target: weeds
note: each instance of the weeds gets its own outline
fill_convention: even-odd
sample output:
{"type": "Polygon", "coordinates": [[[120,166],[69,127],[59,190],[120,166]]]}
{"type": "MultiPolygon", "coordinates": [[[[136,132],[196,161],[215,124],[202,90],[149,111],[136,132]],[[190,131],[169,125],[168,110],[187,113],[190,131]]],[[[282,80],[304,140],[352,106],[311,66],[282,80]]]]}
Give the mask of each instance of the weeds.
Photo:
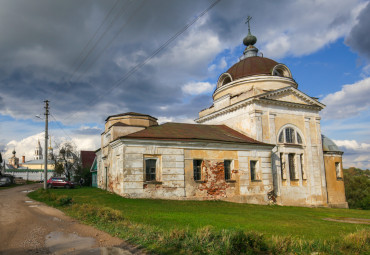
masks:
{"type": "Polygon", "coordinates": [[[58,205],[63,206],[67,206],[72,204],[73,202],[72,198],[65,195],[64,195],[58,198],[58,205]]]}

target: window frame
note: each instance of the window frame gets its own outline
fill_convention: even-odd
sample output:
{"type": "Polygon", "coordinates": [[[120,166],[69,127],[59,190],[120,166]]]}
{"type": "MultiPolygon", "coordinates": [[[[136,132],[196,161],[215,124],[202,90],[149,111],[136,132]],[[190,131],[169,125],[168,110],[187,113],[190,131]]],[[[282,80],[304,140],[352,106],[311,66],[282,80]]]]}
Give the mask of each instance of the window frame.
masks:
{"type": "Polygon", "coordinates": [[[259,159],[250,159],[249,162],[250,179],[253,182],[257,182],[261,181],[258,174],[260,169],[259,168],[259,159]],[[251,166],[255,165],[254,166],[254,167],[251,166]],[[253,161],[253,165],[252,163],[253,161]]]}
{"type": "Polygon", "coordinates": [[[290,179],[291,181],[295,181],[299,180],[298,176],[297,175],[296,156],[298,155],[295,153],[288,153],[288,161],[289,171],[290,179]]]}
{"type": "Polygon", "coordinates": [[[283,127],[278,134],[277,138],[278,136],[277,142],[281,144],[296,145],[298,145],[303,146],[304,142],[303,141],[302,135],[298,130],[296,127],[289,125],[283,127]]]}
{"type": "Polygon", "coordinates": [[[157,173],[156,175],[157,167],[157,159],[155,158],[146,158],[145,161],[145,181],[148,182],[156,181],[157,173]],[[154,171],[153,173],[153,169],[154,167],[154,171]],[[154,161],[154,165],[153,163],[154,161]]]}
{"type": "Polygon", "coordinates": [[[343,179],[341,167],[341,162],[336,161],[334,164],[336,173],[336,178],[337,180],[341,180],[343,179]]]}
{"type": "Polygon", "coordinates": [[[202,181],[202,169],[203,159],[193,159],[193,177],[194,181],[202,181]],[[195,164],[198,163],[200,164],[195,164]]]}
{"type": "Polygon", "coordinates": [[[231,180],[231,174],[232,162],[234,161],[227,159],[225,160],[224,160],[224,176],[226,181],[231,180]],[[225,164],[227,161],[228,163],[229,164],[225,164]],[[228,166],[228,167],[225,166],[229,165],[228,166]]]}
{"type": "Polygon", "coordinates": [[[144,155],[143,160],[143,179],[145,183],[158,183],[158,184],[162,183],[161,180],[161,156],[159,155],[144,155]],[[149,161],[150,160],[155,160],[155,172],[153,173],[149,173],[151,177],[149,178],[148,179],[147,165],[147,161],[149,161]],[[153,177],[154,175],[154,179],[153,177]]]}

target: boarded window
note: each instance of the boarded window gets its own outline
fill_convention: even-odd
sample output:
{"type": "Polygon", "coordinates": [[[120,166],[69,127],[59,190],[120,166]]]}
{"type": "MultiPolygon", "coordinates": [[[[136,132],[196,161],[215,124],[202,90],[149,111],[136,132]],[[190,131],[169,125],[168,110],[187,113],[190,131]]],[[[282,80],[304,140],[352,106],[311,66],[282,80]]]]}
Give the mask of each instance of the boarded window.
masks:
{"type": "Polygon", "coordinates": [[[281,176],[282,180],[286,180],[285,168],[285,164],[284,159],[283,160],[284,154],[282,153],[280,153],[280,160],[281,172],[281,176]]]}
{"type": "Polygon", "coordinates": [[[306,172],[304,168],[304,159],[303,154],[300,154],[300,159],[301,169],[302,179],[305,180],[307,179],[306,172]]]}
{"type": "Polygon", "coordinates": [[[146,171],[145,178],[146,181],[155,181],[156,179],[156,159],[146,159],[145,162],[146,171]]]}
{"type": "Polygon", "coordinates": [[[201,180],[201,172],[202,160],[193,160],[193,172],[194,180],[196,181],[201,180]]]}
{"type": "Polygon", "coordinates": [[[289,153],[288,156],[289,165],[289,169],[290,179],[292,180],[296,180],[297,178],[295,168],[296,170],[295,163],[295,154],[293,153],[289,153]]]}
{"type": "Polygon", "coordinates": [[[224,160],[224,168],[225,180],[230,180],[231,176],[231,160],[224,160]]]}
{"type": "Polygon", "coordinates": [[[251,178],[252,182],[253,180],[257,180],[257,162],[259,161],[251,160],[250,163],[250,168],[251,178]]]}
{"type": "Polygon", "coordinates": [[[341,169],[340,162],[335,162],[335,166],[337,179],[342,179],[341,169]]]}

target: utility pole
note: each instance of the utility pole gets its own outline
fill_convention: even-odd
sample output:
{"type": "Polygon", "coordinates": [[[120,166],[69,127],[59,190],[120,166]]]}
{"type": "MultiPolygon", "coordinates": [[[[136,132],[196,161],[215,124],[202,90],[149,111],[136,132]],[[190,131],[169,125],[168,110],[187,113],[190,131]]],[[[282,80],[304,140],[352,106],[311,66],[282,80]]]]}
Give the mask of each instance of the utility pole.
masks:
{"type": "Polygon", "coordinates": [[[47,172],[48,154],[48,124],[49,106],[49,101],[47,100],[44,101],[45,105],[45,126],[45,143],[44,166],[44,189],[47,189],[47,172]]]}

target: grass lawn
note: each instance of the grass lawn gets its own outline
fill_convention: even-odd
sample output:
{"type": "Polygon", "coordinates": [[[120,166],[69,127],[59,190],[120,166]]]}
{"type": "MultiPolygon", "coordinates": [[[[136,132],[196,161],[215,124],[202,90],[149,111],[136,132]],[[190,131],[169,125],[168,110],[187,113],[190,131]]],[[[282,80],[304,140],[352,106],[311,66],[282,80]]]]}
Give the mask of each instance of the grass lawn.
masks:
{"type": "MultiPolygon", "coordinates": [[[[370,219],[370,211],[345,209],[319,208],[289,207],[240,204],[218,201],[184,201],[137,199],[127,199],[96,188],[66,189],[54,189],[49,192],[57,197],[64,196],[72,198],[74,204],[89,204],[94,206],[115,209],[122,213],[124,219],[133,223],[152,227],[165,231],[176,229],[185,229],[191,232],[195,232],[203,227],[210,226],[216,231],[230,230],[254,231],[270,238],[277,236],[283,237],[288,236],[314,242],[338,240],[351,233],[361,230],[370,231],[370,225],[345,223],[322,220],[326,218],[340,219],[345,218],[357,218],[370,219]]],[[[43,200],[39,192],[29,193],[30,198],[38,200],[43,200]]],[[[43,201],[49,204],[56,206],[56,201],[43,201]]],[[[68,207],[63,207],[66,212],[68,213],[68,207]]]]}

